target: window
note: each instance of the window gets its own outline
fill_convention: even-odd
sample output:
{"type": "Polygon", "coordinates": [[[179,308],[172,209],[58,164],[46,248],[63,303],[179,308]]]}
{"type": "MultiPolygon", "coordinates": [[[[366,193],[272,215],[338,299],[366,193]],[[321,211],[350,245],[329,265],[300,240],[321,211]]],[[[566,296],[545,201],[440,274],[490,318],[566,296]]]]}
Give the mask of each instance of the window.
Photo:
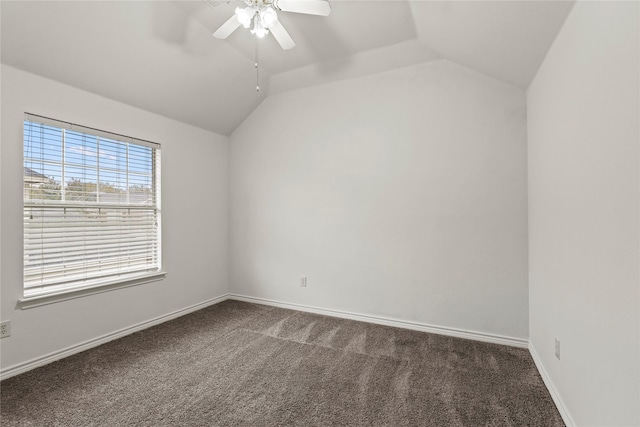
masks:
{"type": "Polygon", "coordinates": [[[160,223],[160,145],[153,143],[29,114],[25,114],[24,126],[24,298],[62,293],[139,278],[161,270],[160,223]]]}

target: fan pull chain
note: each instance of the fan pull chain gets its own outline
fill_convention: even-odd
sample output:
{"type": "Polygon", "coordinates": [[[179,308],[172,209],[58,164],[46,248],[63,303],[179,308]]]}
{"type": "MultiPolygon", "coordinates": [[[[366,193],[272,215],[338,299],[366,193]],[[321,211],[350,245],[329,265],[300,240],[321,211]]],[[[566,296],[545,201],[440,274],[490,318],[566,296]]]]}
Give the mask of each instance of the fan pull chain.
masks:
{"type": "Polygon", "coordinates": [[[258,39],[256,36],[255,41],[255,52],[254,56],[255,60],[256,78],[256,91],[260,93],[259,76],[258,57],[258,39]]]}

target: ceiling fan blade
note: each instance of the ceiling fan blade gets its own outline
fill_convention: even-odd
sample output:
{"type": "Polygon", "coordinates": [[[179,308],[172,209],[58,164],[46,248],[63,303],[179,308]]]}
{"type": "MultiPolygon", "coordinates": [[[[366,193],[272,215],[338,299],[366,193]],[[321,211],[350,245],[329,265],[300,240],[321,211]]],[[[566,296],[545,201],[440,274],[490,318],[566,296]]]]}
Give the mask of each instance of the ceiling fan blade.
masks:
{"type": "Polygon", "coordinates": [[[273,4],[278,9],[282,11],[300,13],[323,16],[327,16],[331,13],[331,8],[327,0],[275,0],[273,4]]]}
{"type": "Polygon", "coordinates": [[[226,38],[241,25],[235,15],[234,15],[228,20],[220,27],[213,33],[213,36],[219,39],[224,39],[226,38]]]}
{"type": "Polygon", "coordinates": [[[273,35],[276,40],[280,45],[283,49],[288,50],[294,47],[295,43],[291,37],[280,22],[281,21],[275,21],[270,27],[269,29],[273,35]]]}

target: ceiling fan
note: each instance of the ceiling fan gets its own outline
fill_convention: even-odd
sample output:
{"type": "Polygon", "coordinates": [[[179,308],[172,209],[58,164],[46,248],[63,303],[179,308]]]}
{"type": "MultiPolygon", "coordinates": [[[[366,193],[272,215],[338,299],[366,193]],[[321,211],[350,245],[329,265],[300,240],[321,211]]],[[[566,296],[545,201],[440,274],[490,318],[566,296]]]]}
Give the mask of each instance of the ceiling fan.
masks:
{"type": "Polygon", "coordinates": [[[225,39],[238,28],[242,25],[246,29],[251,28],[250,32],[258,38],[262,38],[270,32],[282,48],[286,50],[293,48],[295,43],[278,19],[276,11],[301,13],[322,16],[329,16],[331,9],[328,0],[244,0],[246,7],[237,7],[233,16],[214,32],[213,36],[219,39],[225,39]]]}

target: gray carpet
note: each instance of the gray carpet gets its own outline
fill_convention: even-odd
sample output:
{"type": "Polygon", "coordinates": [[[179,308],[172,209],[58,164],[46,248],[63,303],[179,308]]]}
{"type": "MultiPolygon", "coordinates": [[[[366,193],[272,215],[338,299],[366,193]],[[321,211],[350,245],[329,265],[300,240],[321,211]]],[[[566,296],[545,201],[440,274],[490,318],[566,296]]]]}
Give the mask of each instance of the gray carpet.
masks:
{"type": "Polygon", "coordinates": [[[227,301],[6,380],[1,383],[1,426],[390,426],[564,426],[527,350],[436,335],[233,301],[227,301]]]}

